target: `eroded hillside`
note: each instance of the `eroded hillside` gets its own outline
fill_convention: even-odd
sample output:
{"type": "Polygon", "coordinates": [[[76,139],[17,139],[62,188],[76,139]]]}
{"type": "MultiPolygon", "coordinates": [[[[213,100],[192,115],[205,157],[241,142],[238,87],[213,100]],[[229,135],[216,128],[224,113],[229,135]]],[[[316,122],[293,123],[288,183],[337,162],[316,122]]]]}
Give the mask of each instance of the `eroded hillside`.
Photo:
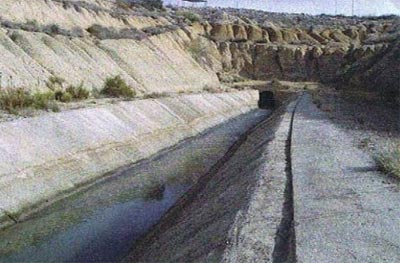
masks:
{"type": "Polygon", "coordinates": [[[225,83],[245,79],[267,80],[276,78],[280,80],[329,82],[351,78],[361,78],[353,76],[361,66],[369,68],[372,78],[376,61],[395,48],[399,32],[399,22],[397,17],[358,18],[276,14],[250,10],[218,9],[178,10],[168,8],[164,11],[150,11],[134,5],[128,5],[118,1],[47,1],[43,0],[27,1],[5,0],[0,5],[2,28],[0,35],[2,86],[25,86],[31,89],[46,89],[46,82],[50,76],[62,77],[72,84],[84,83],[86,87],[99,89],[107,76],[120,75],[140,93],[196,91],[219,85],[217,76],[225,83]]]}

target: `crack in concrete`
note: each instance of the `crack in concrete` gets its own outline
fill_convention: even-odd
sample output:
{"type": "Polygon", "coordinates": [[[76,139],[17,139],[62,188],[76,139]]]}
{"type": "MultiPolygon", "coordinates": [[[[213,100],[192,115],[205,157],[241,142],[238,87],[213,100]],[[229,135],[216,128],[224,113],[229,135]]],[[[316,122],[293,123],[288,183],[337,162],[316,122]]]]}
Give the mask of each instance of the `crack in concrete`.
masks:
{"type": "Polygon", "coordinates": [[[273,258],[272,263],[292,263],[296,262],[296,241],[294,223],[294,211],[293,188],[292,162],[291,157],[291,153],[292,135],[295,112],[298,105],[301,99],[302,95],[301,94],[295,105],[291,114],[291,118],[289,128],[288,137],[286,141],[285,149],[286,159],[286,164],[285,171],[287,179],[284,194],[284,198],[285,200],[282,209],[282,219],[276,233],[275,240],[275,245],[272,256],[273,258]]]}

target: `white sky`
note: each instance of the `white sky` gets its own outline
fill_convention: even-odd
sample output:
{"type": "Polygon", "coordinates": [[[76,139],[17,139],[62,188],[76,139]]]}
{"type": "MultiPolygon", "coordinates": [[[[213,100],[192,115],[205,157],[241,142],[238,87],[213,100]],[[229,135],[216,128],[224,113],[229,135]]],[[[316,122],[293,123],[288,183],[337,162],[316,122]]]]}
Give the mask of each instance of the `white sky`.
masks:
{"type": "MultiPolygon", "coordinates": [[[[275,0],[208,0],[208,6],[237,7],[258,9],[276,12],[319,14],[323,13],[328,14],[335,14],[337,9],[337,14],[352,15],[352,0],[275,0]]],[[[356,15],[372,15],[395,14],[400,15],[400,0],[354,0],[355,5],[354,10],[356,15]]],[[[183,0],[164,0],[165,3],[181,4],[183,0]]],[[[186,2],[186,6],[191,6],[192,4],[186,2]]],[[[196,5],[202,6],[205,4],[197,4],[196,5]]]]}

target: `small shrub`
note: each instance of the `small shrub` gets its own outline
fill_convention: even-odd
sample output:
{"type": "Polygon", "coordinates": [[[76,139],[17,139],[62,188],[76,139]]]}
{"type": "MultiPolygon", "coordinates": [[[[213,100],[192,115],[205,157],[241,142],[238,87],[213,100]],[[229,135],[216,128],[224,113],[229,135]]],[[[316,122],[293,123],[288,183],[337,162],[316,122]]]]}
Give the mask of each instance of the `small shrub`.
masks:
{"type": "Polygon", "coordinates": [[[110,77],[106,79],[103,89],[101,90],[101,94],[112,97],[116,97],[133,98],[136,94],[134,90],[129,86],[127,84],[120,76],[116,76],[114,77],[110,77]]]}
{"type": "Polygon", "coordinates": [[[15,89],[4,89],[0,90],[0,107],[10,113],[15,114],[20,110],[31,107],[35,109],[45,110],[51,109],[55,112],[58,108],[55,102],[55,93],[50,91],[43,93],[38,92],[32,95],[24,88],[17,88],[15,89]]]}
{"type": "Polygon", "coordinates": [[[117,39],[128,39],[141,40],[145,38],[146,38],[146,34],[140,30],[139,30],[135,28],[122,28],[118,33],[117,39]]]}
{"type": "Polygon", "coordinates": [[[95,24],[87,28],[87,33],[88,32],[93,36],[97,38],[102,40],[107,39],[131,39],[140,40],[146,37],[145,33],[135,28],[124,28],[120,30],[118,30],[114,28],[105,27],[97,24],[95,24]]]}
{"type": "Polygon", "coordinates": [[[22,88],[18,88],[14,89],[1,89],[0,92],[0,105],[3,110],[5,110],[10,113],[15,113],[19,110],[25,107],[29,107],[32,103],[32,99],[29,93],[26,89],[22,88]]]}
{"type": "Polygon", "coordinates": [[[192,23],[199,22],[201,21],[201,19],[200,15],[197,14],[189,11],[181,11],[176,13],[178,14],[176,15],[181,16],[188,20],[192,23]]]}
{"type": "Polygon", "coordinates": [[[283,89],[283,85],[282,84],[278,79],[274,78],[273,80],[272,78],[271,84],[272,88],[277,89],[283,89]]]}
{"type": "Polygon", "coordinates": [[[18,42],[17,41],[22,38],[22,35],[18,32],[13,32],[9,35],[10,39],[14,42],[18,42]]]}
{"type": "Polygon", "coordinates": [[[84,30],[82,28],[78,27],[74,27],[74,29],[73,27],[69,33],[69,36],[74,37],[84,37],[85,35],[84,30]]]}
{"type": "Polygon", "coordinates": [[[73,100],[73,96],[69,93],[68,92],[64,92],[64,94],[63,92],[59,100],[62,102],[67,103],[72,101],[73,100]]]}
{"type": "Polygon", "coordinates": [[[43,93],[38,92],[32,95],[32,104],[31,106],[36,109],[40,109],[45,110],[52,109],[56,106],[53,105],[56,105],[54,99],[55,101],[55,93],[50,91],[51,92],[47,92],[43,93]]]}
{"type": "Polygon", "coordinates": [[[66,90],[66,93],[70,94],[72,99],[79,100],[81,100],[88,99],[90,95],[89,89],[88,91],[84,86],[83,82],[82,82],[77,86],[70,85],[66,90]]]}
{"type": "Polygon", "coordinates": [[[380,170],[386,173],[397,177],[400,178],[400,145],[390,145],[387,150],[379,152],[374,155],[374,158],[380,170]]]}
{"type": "Polygon", "coordinates": [[[158,93],[160,92],[156,92],[152,93],[146,94],[143,96],[143,99],[154,99],[158,98],[167,97],[168,95],[168,93],[164,92],[158,93]]]}
{"type": "Polygon", "coordinates": [[[61,30],[59,26],[60,25],[54,24],[53,24],[49,26],[50,32],[50,34],[54,35],[59,34],[60,34],[61,30]]]}
{"type": "Polygon", "coordinates": [[[223,89],[219,87],[214,87],[206,85],[203,89],[203,91],[210,93],[219,93],[223,92],[223,89]]]}
{"type": "Polygon", "coordinates": [[[37,20],[33,19],[35,20],[30,20],[25,23],[26,24],[21,25],[21,29],[26,30],[24,31],[39,32],[41,31],[41,27],[37,20]]]}
{"type": "Polygon", "coordinates": [[[116,3],[117,6],[122,9],[127,10],[131,9],[131,5],[127,2],[123,0],[117,0],[116,3]]]}
{"type": "Polygon", "coordinates": [[[87,33],[88,32],[95,37],[99,38],[100,39],[105,39],[111,35],[113,35],[108,28],[105,27],[97,24],[95,24],[87,28],[87,33]]]}
{"type": "Polygon", "coordinates": [[[163,8],[163,1],[161,0],[143,0],[139,2],[143,7],[149,10],[162,10],[163,8]]]}
{"type": "Polygon", "coordinates": [[[46,80],[46,86],[52,91],[61,90],[63,89],[63,85],[65,81],[63,78],[56,76],[50,76],[48,80],[47,82],[46,80]]]}

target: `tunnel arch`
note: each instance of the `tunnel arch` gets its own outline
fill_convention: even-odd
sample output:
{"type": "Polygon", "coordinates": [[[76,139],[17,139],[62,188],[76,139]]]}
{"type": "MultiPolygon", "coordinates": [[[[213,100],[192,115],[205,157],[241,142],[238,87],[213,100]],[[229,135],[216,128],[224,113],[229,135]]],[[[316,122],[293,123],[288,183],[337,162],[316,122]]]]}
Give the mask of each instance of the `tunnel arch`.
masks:
{"type": "Polygon", "coordinates": [[[259,100],[258,104],[259,108],[264,109],[271,109],[275,108],[275,102],[274,93],[271,91],[260,91],[259,94],[259,100]]]}

